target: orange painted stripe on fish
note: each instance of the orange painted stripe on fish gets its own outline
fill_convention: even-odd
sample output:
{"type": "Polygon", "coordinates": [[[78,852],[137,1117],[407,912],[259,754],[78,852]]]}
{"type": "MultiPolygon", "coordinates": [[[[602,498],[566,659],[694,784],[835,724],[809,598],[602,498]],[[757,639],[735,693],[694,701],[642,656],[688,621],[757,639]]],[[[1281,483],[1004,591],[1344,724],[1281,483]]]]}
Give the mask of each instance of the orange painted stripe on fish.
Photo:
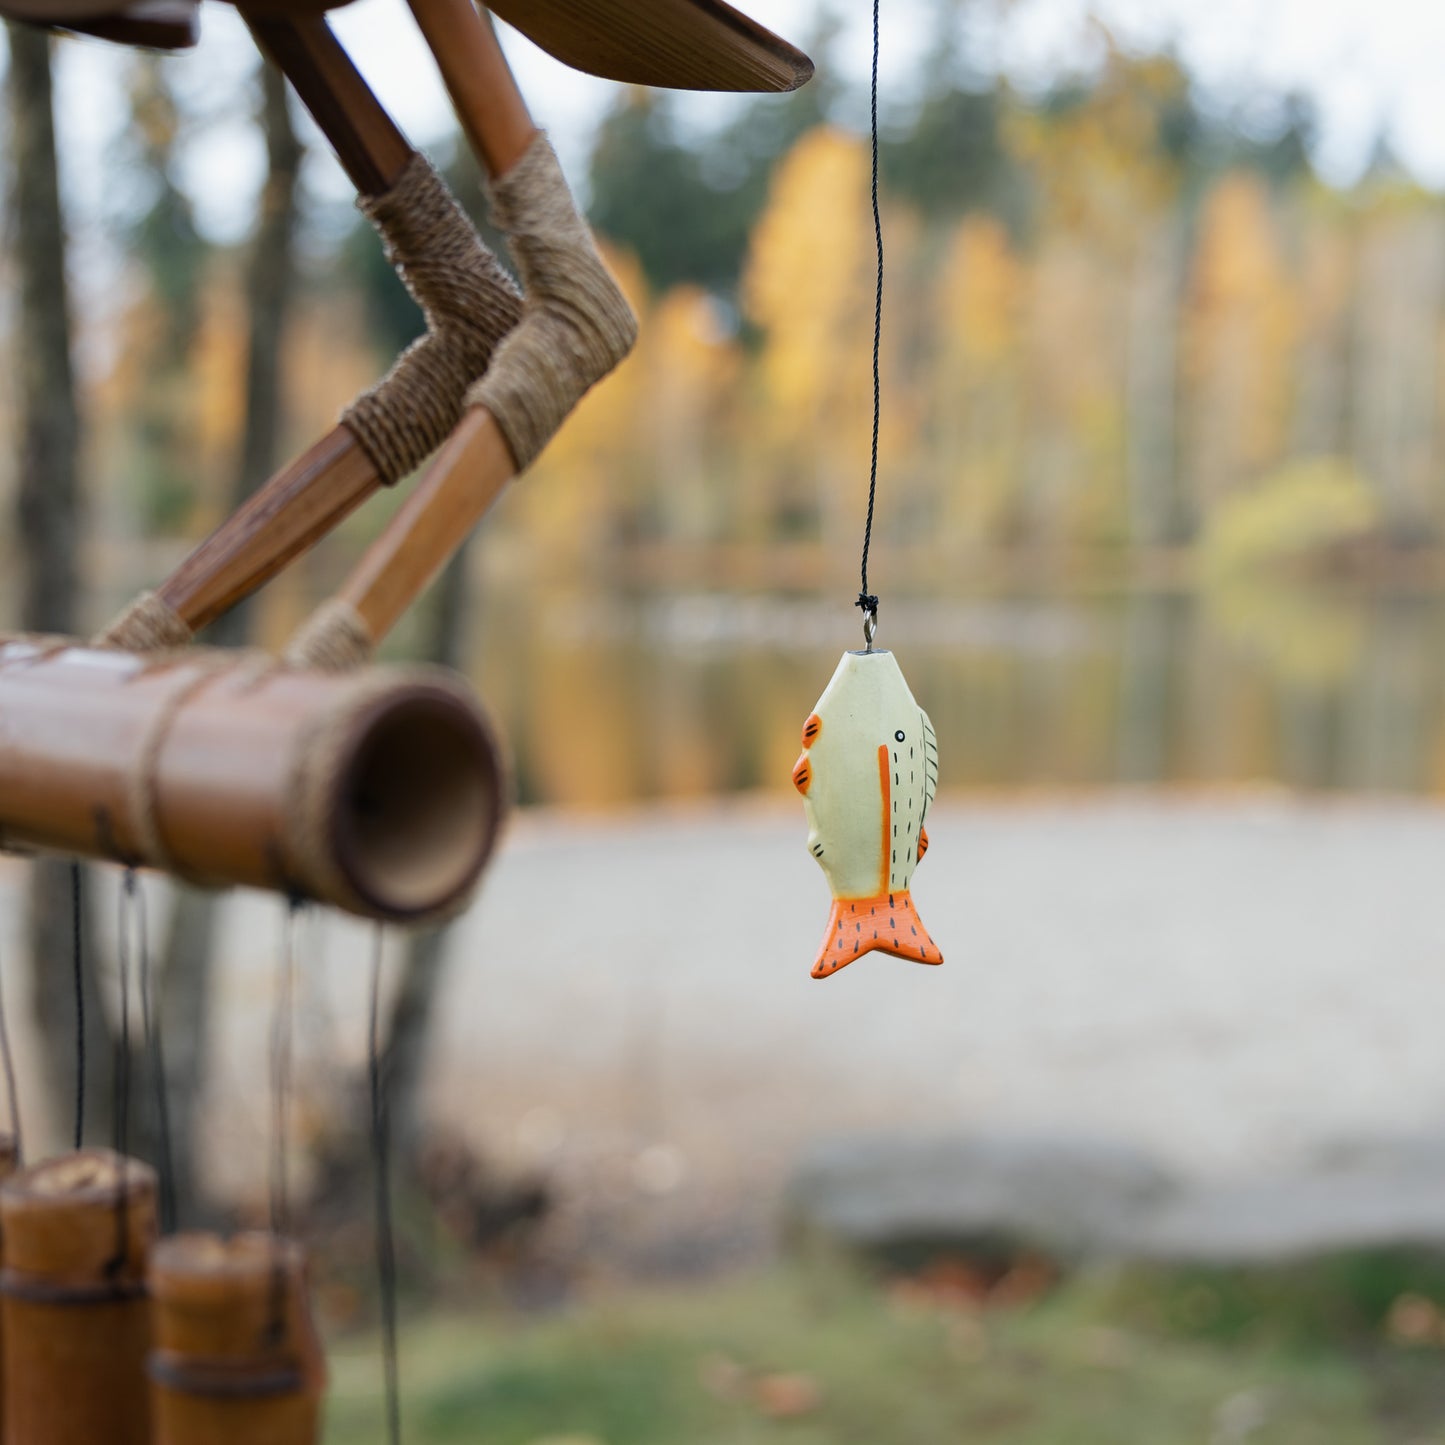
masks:
{"type": "Polygon", "coordinates": [[[812,779],[810,760],[805,752],[798,760],[793,770],[792,779],[794,785],[800,793],[804,794],[808,792],[812,779]]]}
{"type": "Polygon", "coordinates": [[[816,712],[809,716],[804,725],[802,735],[802,745],[805,750],[811,747],[816,740],[822,728],[822,721],[816,712]]]}
{"type": "Polygon", "coordinates": [[[881,795],[880,840],[880,871],[879,894],[887,894],[890,883],[890,823],[891,797],[888,748],[886,744],[880,744],[878,751],[879,771],[881,795]]]}

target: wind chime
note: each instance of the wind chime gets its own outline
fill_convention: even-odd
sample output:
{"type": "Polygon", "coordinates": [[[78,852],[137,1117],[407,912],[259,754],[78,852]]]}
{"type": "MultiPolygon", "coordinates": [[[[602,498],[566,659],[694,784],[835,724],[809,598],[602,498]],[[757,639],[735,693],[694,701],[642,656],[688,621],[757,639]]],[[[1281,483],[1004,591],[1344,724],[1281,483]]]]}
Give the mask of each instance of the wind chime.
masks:
{"type": "MultiPolygon", "coordinates": [[[[521,286],[498,264],[431,165],[409,145],[330,31],[324,13],[345,0],[236,0],[259,47],[284,73],[330,142],[428,329],[312,449],[279,472],[165,579],[91,640],[0,635],[0,848],[115,861],[129,871],[148,866],[209,887],[248,885],[382,922],[433,923],[466,904],[492,851],[508,804],[506,773],[492,726],[463,680],[439,670],[371,666],[373,650],[452,555],[511,478],[525,472],[587,390],[623,360],[635,338],[635,319],[600,259],[546,137],[534,125],[483,11],[468,0],[408,0],[488,181],[492,219],[507,238],[521,286]],[[380,488],[398,483],[431,458],[416,488],[335,596],[312,617],[281,656],[191,647],[193,634],[283,570],[380,488]]],[[[302,1445],[317,1438],[325,1368],[308,1306],[305,1258],[274,1205],[271,1231],[230,1237],[172,1233],[163,1178],[123,1152],[80,1151],[19,1169],[18,1142],[0,1155],[0,1357],[3,1361],[3,1440],[12,1445],[302,1445]]],[[[488,7],[571,67],[627,83],[687,89],[789,91],[811,76],[808,58],[719,0],[500,0],[488,7]]],[[[176,48],[195,42],[199,0],[0,0],[0,15],[132,43],[176,48]]],[[[273,1191],[284,1176],[284,1119],[274,1132],[273,1191]]],[[[278,1027],[285,1030],[291,943],[288,935],[278,1027]]],[[[378,1104],[372,976],[373,1110],[378,1104]]]]}

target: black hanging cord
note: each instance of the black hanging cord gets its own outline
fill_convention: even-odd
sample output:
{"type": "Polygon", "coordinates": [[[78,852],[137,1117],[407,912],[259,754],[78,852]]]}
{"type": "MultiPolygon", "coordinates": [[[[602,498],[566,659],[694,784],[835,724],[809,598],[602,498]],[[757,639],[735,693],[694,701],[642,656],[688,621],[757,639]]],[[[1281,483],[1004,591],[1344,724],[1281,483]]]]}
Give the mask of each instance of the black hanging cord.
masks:
{"type": "Polygon", "coordinates": [[[119,1010],[119,1035],[114,1052],[112,1144],[116,1153],[124,1156],[128,1149],[131,1051],[130,1044],[130,973],[131,927],[136,895],[136,876],[134,870],[128,868],[124,875],[118,910],[117,959],[119,1010]]]}
{"type": "Polygon", "coordinates": [[[72,918],[73,967],[76,1019],[76,1090],[75,1103],[74,1146],[77,1151],[83,1147],[86,1059],[85,1003],[84,989],[82,869],[79,860],[72,860],[70,867],[72,918]]]}
{"type": "MultiPolygon", "coordinates": [[[[879,194],[879,96],[880,18],[881,0],[873,0],[873,43],[871,85],[871,196],[877,258],[877,271],[872,359],[873,411],[869,494],[861,563],[861,588],[856,603],[865,613],[865,631],[868,619],[876,620],[880,599],[868,591],[868,566],[875,510],[879,457],[881,406],[881,343],[884,285],[884,251],[879,194]]],[[[870,647],[872,634],[870,629],[867,633],[870,647]]]]}
{"type": "Polygon", "coordinates": [[[380,925],[376,926],[370,994],[368,1049],[371,1113],[371,1130],[375,1199],[375,1243],[381,1307],[388,1437],[392,1445],[401,1445],[399,1369],[397,1339],[397,1278],[390,1184],[390,1151],[387,1091],[380,1036],[380,1005],[384,934],[380,925]]]}
{"type": "Polygon", "coordinates": [[[9,1102],[10,1130],[16,1166],[23,1164],[24,1156],[21,1123],[13,1055],[4,998],[3,988],[0,988],[0,1065],[3,1069],[9,1102]]]}
{"type": "Polygon", "coordinates": [[[144,890],[139,890],[135,902],[139,952],[138,969],[144,1045],[152,1081],[157,1131],[157,1148],[160,1183],[159,1204],[161,1233],[174,1233],[177,1221],[175,1179],[170,1120],[160,1017],[155,1011],[152,995],[152,968],[147,911],[144,890]]]}

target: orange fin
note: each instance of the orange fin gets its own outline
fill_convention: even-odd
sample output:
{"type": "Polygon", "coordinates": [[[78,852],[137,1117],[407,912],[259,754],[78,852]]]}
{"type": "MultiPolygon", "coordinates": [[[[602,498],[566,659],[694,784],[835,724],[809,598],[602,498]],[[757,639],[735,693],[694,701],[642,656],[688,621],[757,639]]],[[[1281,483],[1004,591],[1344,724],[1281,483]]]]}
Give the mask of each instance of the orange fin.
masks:
{"type": "Polygon", "coordinates": [[[817,713],[811,713],[805,723],[802,734],[802,745],[805,751],[813,745],[821,731],[822,721],[817,713]]]}
{"type": "Polygon", "coordinates": [[[930,965],[942,964],[944,958],[922,924],[908,891],[896,891],[862,899],[834,899],[825,938],[812,970],[813,978],[826,978],[864,954],[875,951],[930,965]]]}
{"type": "Polygon", "coordinates": [[[793,784],[799,792],[806,795],[811,784],[812,778],[812,766],[806,750],[799,758],[794,767],[792,775],[793,784]]]}
{"type": "Polygon", "coordinates": [[[929,841],[926,828],[921,828],[919,836],[917,852],[917,861],[921,862],[928,850],[929,845],[929,841]]]}

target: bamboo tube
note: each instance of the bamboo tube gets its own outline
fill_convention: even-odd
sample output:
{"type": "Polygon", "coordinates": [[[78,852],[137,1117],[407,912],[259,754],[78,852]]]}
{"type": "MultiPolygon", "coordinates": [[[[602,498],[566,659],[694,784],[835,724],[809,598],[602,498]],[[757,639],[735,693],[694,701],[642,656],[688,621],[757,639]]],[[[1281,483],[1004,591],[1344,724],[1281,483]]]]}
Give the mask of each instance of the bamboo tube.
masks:
{"type": "Polygon", "coordinates": [[[162,1242],[154,1253],[150,1276],[155,1344],[149,1363],[156,1445],[310,1445],[318,1439],[325,1374],[323,1354],[310,1313],[304,1251],[295,1241],[253,1232],[227,1241],[207,1234],[177,1235],[162,1242]]]}
{"type": "Polygon", "coordinates": [[[211,886],[248,885],[320,900],[364,916],[410,922],[441,916],[464,903],[494,846],[506,805],[505,771],[492,730],[469,690],[438,669],[373,669],[343,676],[285,668],[260,655],[193,648],[158,658],[75,646],[64,640],[0,639],[0,847],[56,850],[164,869],[211,886]]]}
{"type": "MultiPolygon", "coordinates": [[[[9,1136],[0,1136],[0,1183],[9,1178],[17,1169],[19,1162],[19,1150],[17,1141],[9,1136]]],[[[0,1445],[4,1444],[4,1387],[3,1364],[3,1318],[0,1318],[0,1445]]],[[[0,1259],[3,1259],[3,1236],[0,1236],[0,1259]]]]}
{"type": "Polygon", "coordinates": [[[156,1231],[156,1179],[149,1167],[104,1150],[67,1155],[15,1174],[0,1187],[0,1226],[3,1230],[5,1261],[0,1277],[0,1309],[5,1387],[5,1439],[18,1445],[150,1445],[149,1391],[144,1367],[150,1341],[150,1310],[144,1280],[156,1231]]]}

